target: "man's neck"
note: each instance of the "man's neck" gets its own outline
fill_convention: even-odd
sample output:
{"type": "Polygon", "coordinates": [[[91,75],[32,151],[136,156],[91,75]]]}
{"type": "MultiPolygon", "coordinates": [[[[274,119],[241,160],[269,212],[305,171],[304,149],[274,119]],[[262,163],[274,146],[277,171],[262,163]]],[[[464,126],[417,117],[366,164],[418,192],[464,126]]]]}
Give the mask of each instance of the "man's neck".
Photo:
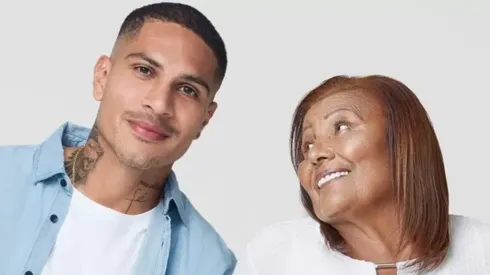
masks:
{"type": "Polygon", "coordinates": [[[169,174],[171,167],[158,169],[158,171],[152,170],[143,171],[126,166],[120,161],[115,154],[101,139],[96,128],[94,128],[87,141],[85,147],[77,147],[65,148],[65,168],[75,188],[94,201],[98,203],[122,213],[131,214],[138,214],[143,213],[155,207],[158,203],[162,195],[165,180],[169,174]]]}

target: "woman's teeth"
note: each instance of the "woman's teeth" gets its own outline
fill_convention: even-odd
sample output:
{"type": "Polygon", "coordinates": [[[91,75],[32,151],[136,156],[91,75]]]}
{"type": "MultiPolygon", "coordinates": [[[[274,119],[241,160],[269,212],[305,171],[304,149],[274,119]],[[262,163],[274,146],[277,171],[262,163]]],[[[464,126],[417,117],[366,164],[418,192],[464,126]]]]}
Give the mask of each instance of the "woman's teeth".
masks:
{"type": "Polygon", "coordinates": [[[348,175],[350,173],[347,171],[343,171],[341,172],[337,172],[331,173],[320,179],[317,184],[320,189],[324,184],[325,184],[332,180],[348,175]]]}

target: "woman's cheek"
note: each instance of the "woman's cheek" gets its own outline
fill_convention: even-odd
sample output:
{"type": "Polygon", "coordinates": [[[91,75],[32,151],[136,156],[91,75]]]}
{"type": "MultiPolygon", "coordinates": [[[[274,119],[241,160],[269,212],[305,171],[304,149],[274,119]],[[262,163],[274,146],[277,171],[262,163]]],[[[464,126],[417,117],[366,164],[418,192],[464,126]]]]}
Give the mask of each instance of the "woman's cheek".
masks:
{"type": "Polygon", "coordinates": [[[300,163],[298,167],[298,178],[302,187],[308,191],[310,190],[311,180],[310,181],[311,173],[311,168],[307,165],[306,161],[304,161],[300,163]]]}

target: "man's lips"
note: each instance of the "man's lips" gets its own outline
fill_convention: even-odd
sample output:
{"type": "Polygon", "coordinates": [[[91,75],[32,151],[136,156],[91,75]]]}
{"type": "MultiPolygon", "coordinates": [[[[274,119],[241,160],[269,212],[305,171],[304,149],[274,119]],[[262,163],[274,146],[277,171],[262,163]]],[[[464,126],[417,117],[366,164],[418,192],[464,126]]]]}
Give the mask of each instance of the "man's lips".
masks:
{"type": "Polygon", "coordinates": [[[129,121],[129,123],[134,134],[135,134],[139,137],[149,141],[159,141],[169,137],[170,135],[171,134],[164,130],[161,126],[142,121],[129,121]]]}

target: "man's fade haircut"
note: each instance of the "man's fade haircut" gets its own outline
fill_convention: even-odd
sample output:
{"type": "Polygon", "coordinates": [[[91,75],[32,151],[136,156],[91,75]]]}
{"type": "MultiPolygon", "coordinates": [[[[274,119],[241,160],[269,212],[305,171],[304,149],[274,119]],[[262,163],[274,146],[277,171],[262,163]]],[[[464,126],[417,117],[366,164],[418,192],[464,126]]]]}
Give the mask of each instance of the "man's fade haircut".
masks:
{"type": "Polygon", "coordinates": [[[193,32],[202,39],[205,43],[213,52],[217,61],[217,76],[222,80],[225,75],[227,67],[227,54],[224,42],[214,26],[206,16],[194,7],[182,3],[166,2],[161,2],[147,5],[134,10],[126,17],[121,26],[118,35],[118,39],[122,37],[137,35],[143,26],[145,22],[152,21],[158,21],[175,23],[193,32]]]}

